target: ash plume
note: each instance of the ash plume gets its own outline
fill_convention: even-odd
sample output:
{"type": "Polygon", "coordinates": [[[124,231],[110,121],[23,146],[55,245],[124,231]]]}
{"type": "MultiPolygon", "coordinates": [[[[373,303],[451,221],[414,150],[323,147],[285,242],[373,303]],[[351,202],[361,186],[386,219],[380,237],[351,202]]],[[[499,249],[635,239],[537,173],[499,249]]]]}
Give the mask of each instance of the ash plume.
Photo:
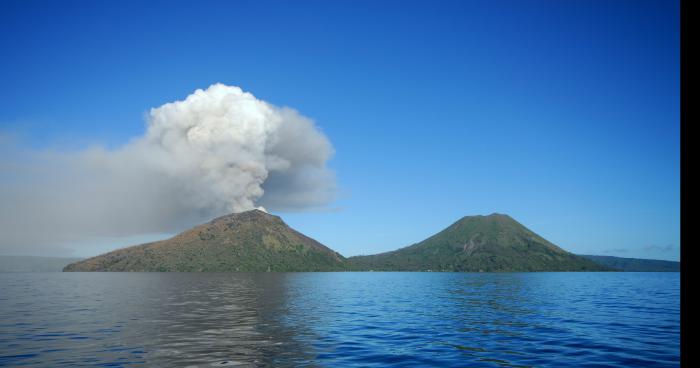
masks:
{"type": "Polygon", "coordinates": [[[205,90],[199,89],[183,100],[165,104],[149,111],[145,134],[116,149],[93,147],[77,152],[39,152],[5,148],[1,165],[3,173],[0,179],[0,230],[4,235],[1,247],[19,248],[74,241],[96,237],[115,237],[149,233],[173,232],[222,214],[260,208],[292,211],[324,206],[333,198],[336,177],[326,164],[333,154],[333,148],[327,137],[310,120],[292,109],[274,106],[237,87],[215,84],[205,90]]]}

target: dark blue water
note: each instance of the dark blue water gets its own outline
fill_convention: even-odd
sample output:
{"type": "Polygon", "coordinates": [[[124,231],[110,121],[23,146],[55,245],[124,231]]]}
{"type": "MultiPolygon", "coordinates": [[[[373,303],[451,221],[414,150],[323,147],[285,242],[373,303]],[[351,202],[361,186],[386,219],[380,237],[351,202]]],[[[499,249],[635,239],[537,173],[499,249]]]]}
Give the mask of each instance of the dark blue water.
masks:
{"type": "Polygon", "coordinates": [[[569,366],[588,367],[619,366],[668,367],[679,366],[679,273],[523,273],[501,274],[426,273],[352,273],[230,274],[96,273],[8,274],[0,274],[0,366],[185,366],[194,367],[241,366],[350,366],[559,367],[569,366]]]}

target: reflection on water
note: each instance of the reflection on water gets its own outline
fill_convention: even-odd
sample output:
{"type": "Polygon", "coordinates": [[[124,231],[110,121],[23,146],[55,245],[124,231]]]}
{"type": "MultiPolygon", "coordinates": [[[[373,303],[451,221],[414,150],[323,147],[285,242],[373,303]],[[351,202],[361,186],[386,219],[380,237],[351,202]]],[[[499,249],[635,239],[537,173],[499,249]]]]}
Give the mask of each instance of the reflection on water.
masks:
{"type": "Polygon", "coordinates": [[[17,366],[141,365],[158,366],[359,366],[679,366],[679,275],[675,273],[542,273],[514,274],[406,273],[329,273],[255,274],[70,273],[64,274],[0,274],[0,365],[17,366]]]}
{"type": "Polygon", "coordinates": [[[285,356],[285,350],[295,351],[293,359],[305,359],[305,349],[289,338],[292,333],[273,321],[284,307],[283,275],[267,274],[115,274],[95,273],[72,276],[68,274],[4,274],[2,284],[2,332],[0,344],[4,356],[0,364],[92,365],[104,363],[193,366],[214,363],[218,366],[235,365],[273,365],[276,357],[285,356]]]}

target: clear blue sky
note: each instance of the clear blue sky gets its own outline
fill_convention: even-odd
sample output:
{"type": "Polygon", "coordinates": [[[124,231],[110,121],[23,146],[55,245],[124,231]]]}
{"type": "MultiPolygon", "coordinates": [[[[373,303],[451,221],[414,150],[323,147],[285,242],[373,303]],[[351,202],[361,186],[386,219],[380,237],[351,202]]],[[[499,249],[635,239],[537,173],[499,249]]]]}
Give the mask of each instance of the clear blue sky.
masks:
{"type": "Polygon", "coordinates": [[[17,135],[26,146],[79,149],[95,142],[116,148],[144,131],[144,112],[216,82],[239,86],[266,101],[294,108],[315,120],[337,150],[329,165],[336,171],[340,190],[330,212],[280,213],[288,223],[345,255],[366,254],[395,249],[421,240],[467,214],[507,213],[553,242],[572,252],[678,260],[680,242],[679,3],[674,1],[353,1],[283,2],[249,1],[161,2],[49,1],[1,0],[0,5],[0,133],[17,135]]]}

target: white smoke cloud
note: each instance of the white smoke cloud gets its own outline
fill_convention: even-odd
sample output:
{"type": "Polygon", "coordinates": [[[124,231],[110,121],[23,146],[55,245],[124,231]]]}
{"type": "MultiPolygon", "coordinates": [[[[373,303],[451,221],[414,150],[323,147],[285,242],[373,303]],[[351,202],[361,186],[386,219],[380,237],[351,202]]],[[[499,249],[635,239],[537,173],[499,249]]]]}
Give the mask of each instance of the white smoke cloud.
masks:
{"type": "Polygon", "coordinates": [[[325,205],[333,198],[335,177],[326,164],[333,154],[332,144],[311,120],[288,108],[279,108],[237,88],[216,83],[205,90],[197,90],[185,99],[150,109],[146,134],[115,150],[94,147],[78,152],[4,152],[0,182],[0,230],[3,234],[0,246],[14,248],[67,242],[102,236],[130,236],[136,234],[172,232],[229,212],[239,212],[263,206],[272,210],[299,210],[325,205]]]}

